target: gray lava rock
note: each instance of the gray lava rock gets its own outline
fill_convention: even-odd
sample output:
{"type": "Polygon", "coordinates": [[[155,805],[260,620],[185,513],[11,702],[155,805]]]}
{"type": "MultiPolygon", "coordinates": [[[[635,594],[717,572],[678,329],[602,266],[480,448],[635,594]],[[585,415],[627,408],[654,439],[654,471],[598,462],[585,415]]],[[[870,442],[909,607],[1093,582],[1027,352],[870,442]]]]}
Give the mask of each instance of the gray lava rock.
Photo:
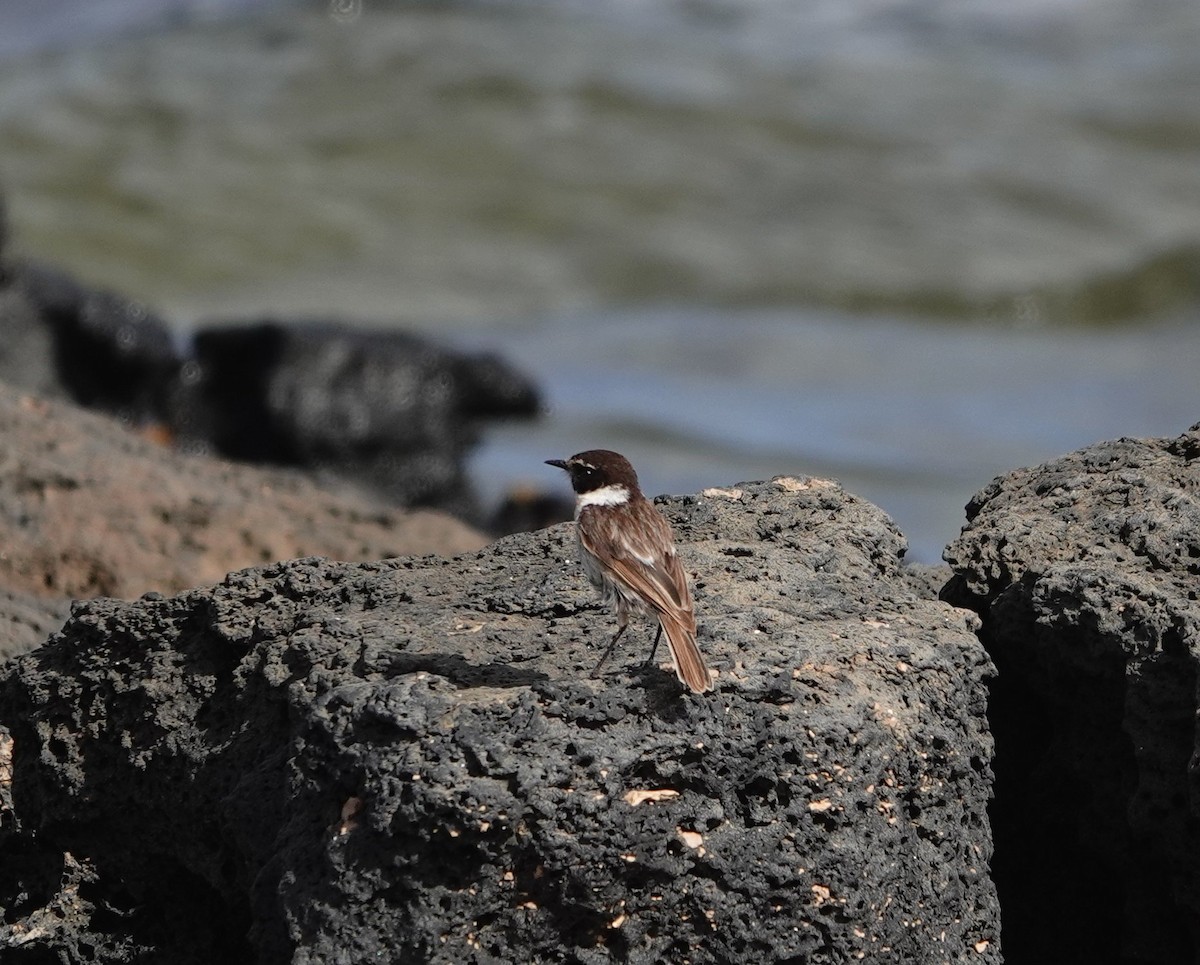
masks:
{"type": "MultiPolygon", "coordinates": [[[[4,852],[25,844],[72,855],[90,907],[121,911],[90,916],[85,926],[116,950],[153,949],[157,961],[360,962],[1000,962],[999,913],[988,871],[991,743],[984,714],[990,663],[973,632],[977,617],[916,595],[900,571],[904,541],[881,511],[822,480],[783,479],[661,500],[694,581],[702,646],[718,673],[715,693],[690,697],[667,669],[640,666],[652,636],[649,624],[631,629],[600,680],[589,673],[615,627],[578,568],[570,524],[506,538],[474,554],[343,565],[312,558],[236,573],[217,586],[168,598],[82,603],[52,643],[9,665],[0,683],[0,721],[12,734],[14,828],[4,852]]],[[[76,929],[13,945],[10,925],[4,961],[38,961],[79,937],[76,929]]],[[[13,865],[0,861],[0,895],[15,892],[13,865]]],[[[5,920],[22,926],[37,912],[27,903],[5,920]]]]}
{"type": "Polygon", "coordinates": [[[1122,439],[1093,446],[1054,461],[999,478],[973,498],[967,508],[969,523],[944,554],[956,573],[942,597],[983,614],[983,636],[999,670],[989,710],[997,742],[997,801],[992,813],[996,844],[995,875],[1005,913],[1004,946],[1011,960],[1170,963],[1197,961],[1200,946],[1200,750],[1196,735],[1198,666],[1200,659],[1200,424],[1176,439],[1122,439]]]}

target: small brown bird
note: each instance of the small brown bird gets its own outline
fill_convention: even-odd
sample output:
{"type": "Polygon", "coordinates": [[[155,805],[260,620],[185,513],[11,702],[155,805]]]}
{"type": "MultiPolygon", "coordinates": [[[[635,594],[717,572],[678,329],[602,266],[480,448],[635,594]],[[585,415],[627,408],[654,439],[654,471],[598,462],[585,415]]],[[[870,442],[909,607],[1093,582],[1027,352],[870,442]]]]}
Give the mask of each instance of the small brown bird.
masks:
{"type": "Polygon", "coordinates": [[[683,567],[676,551],[670,524],[641,493],[635,471],[624,455],[608,450],[588,450],[564,460],[546,460],[547,464],[567,470],[576,496],[576,530],[582,564],[589,581],[616,610],[619,629],[595,669],[599,670],[626,629],[631,611],[655,616],[660,622],[648,662],[652,661],[664,630],[679,681],[698,694],[713,688],[711,676],[696,643],[696,626],[692,599],[683,567]]]}

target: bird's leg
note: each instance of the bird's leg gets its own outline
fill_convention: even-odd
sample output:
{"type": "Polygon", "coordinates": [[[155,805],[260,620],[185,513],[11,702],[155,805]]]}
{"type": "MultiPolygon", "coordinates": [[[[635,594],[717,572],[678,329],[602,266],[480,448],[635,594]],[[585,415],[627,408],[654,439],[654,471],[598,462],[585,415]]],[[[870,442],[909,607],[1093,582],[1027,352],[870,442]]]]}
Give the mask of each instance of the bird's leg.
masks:
{"type": "Polygon", "coordinates": [[[592,676],[596,676],[599,672],[601,668],[613,652],[619,639],[625,631],[627,626],[627,621],[623,613],[621,614],[618,630],[609,645],[592,672],[592,676]]]}
{"type": "Polygon", "coordinates": [[[659,622],[656,634],[650,653],[643,666],[651,666],[663,631],[662,624],[659,622]]]}

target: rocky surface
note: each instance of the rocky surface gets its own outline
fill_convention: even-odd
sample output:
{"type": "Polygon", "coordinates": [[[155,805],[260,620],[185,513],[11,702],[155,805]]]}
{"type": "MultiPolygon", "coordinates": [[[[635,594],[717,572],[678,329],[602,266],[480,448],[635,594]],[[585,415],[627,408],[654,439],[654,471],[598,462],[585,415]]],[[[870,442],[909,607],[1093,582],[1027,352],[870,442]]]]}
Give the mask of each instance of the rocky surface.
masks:
{"type": "Polygon", "coordinates": [[[998,479],[970,500],[965,531],[945,552],[957,575],[944,590],[944,598],[982,613],[984,639],[999,669],[989,712],[997,743],[997,799],[992,813],[996,844],[995,874],[1004,910],[1006,953],[1012,961],[1179,963],[1200,960],[1200,751],[1197,740],[1197,682],[1200,653],[1200,425],[1177,438],[1106,442],[998,479]]]}
{"type": "Polygon", "coordinates": [[[169,593],[220,580],[227,572],[254,564],[314,554],[352,560],[430,552],[452,553],[481,547],[487,538],[452,518],[433,511],[387,510],[352,494],[328,492],[295,473],[262,470],[177,452],[135,435],[117,421],[61,403],[45,401],[0,384],[0,515],[0,586],[13,593],[51,600],[106,595],[130,598],[152,590],[169,593]]]}
{"type": "Polygon", "coordinates": [[[999,911],[988,873],[991,744],[984,713],[990,664],[974,633],[975,616],[917,596],[901,573],[903,540],[883,513],[825,481],[785,479],[663,500],[694,582],[703,646],[717,672],[715,693],[685,696],[672,672],[640,664],[651,638],[650,626],[633,627],[600,680],[588,675],[615,622],[597,603],[576,562],[570,525],[509,537],[473,554],[350,564],[304,559],[233,574],[216,587],[130,602],[103,599],[78,605],[65,629],[37,652],[8,664],[0,685],[0,713],[13,780],[0,782],[0,894],[5,906],[4,961],[74,960],[85,947],[90,961],[425,962],[1000,962],[999,911]]]}

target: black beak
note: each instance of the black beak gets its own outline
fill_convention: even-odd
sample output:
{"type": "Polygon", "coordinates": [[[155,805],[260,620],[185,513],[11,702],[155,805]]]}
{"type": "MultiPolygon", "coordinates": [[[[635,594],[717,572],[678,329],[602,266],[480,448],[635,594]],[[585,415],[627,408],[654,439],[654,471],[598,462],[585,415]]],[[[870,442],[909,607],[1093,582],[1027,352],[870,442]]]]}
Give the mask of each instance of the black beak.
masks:
{"type": "Polygon", "coordinates": [[[566,460],[554,459],[544,461],[549,465],[566,470],[567,468],[566,460]]]}

